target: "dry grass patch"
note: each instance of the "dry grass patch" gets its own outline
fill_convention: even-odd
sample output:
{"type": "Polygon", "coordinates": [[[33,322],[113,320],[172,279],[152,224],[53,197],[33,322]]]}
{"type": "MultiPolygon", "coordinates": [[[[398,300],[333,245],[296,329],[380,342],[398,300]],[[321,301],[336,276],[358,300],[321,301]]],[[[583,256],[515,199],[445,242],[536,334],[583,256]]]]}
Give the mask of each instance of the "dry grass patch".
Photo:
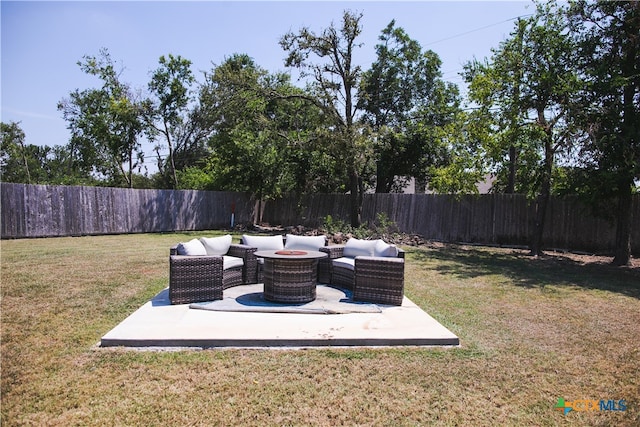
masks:
{"type": "Polygon", "coordinates": [[[597,261],[563,255],[534,260],[519,251],[447,245],[407,248],[406,292],[410,298],[460,337],[463,346],[456,349],[330,349],[291,351],[225,350],[154,352],[94,348],[99,338],[168,284],[168,246],[203,233],[20,240],[2,242],[2,425],[10,425],[377,425],[639,425],[640,388],[640,268],[614,268],[597,261]],[[553,408],[558,398],[575,399],[626,399],[628,408],[626,412],[571,413],[565,416],[553,408]]]}

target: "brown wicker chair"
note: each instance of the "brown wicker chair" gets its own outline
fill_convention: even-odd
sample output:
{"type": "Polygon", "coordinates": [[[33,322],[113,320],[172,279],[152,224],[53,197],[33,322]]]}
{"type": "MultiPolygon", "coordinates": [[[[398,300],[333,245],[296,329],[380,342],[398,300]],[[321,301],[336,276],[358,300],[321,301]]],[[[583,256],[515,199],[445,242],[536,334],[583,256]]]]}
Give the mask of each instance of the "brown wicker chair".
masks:
{"type": "Polygon", "coordinates": [[[351,291],[353,300],[393,305],[401,305],[404,295],[404,251],[398,248],[397,256],[357,256],[352,259],[353,266],[338,261],[344,257],[345,245],[333,245],[319,249],[328,254],[327,258],[321,259],[318,266],[319,282],[338,286],[351,291]]]}
{"type": "Polygon", "coordinates": [[[393,305],[402,305],[404,294],[404,267],[405,261],[403,257],[355,257],[355,281],[353,291],[353,300],[393,305]]]}
{"type": "Polygon", "coordinates": [[[243,259],[244,264],[224,269],[224,256],[199,256],[177,255],[177,245],[170,248],[170,272],[169,295],[171,304],[180,304],[196,302],[218,300],[223,298],[223,290],[233,286],[249,283],[251,272],[255,270],[255,257],[253,253],[255,249],[244,245],[232,244],[226,255],[243,259]]]}

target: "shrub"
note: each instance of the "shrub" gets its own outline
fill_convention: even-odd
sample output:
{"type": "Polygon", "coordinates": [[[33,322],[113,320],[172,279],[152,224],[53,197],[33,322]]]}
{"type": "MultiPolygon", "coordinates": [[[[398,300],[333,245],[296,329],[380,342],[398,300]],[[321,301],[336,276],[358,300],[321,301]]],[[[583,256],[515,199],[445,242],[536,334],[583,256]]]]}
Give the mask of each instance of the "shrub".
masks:
{"type": "MultiPolygon", "coordinates": [[[[340,234],[346,237],[352,237],[360,239],[375,239],[380,238],[387,241],[393,241],[399,232],[396,223],[390,220],[387,214],[383,212],[376,215],[376,220],[369,224],[362,224],[358,227],[353,227],[349,224],[341,220],[334,219],[331,215],[327,215],[322,221],[321,230],[330,237],[340,234]]],[[[336,241],[341,239],[332,239],[336,241]]]]}

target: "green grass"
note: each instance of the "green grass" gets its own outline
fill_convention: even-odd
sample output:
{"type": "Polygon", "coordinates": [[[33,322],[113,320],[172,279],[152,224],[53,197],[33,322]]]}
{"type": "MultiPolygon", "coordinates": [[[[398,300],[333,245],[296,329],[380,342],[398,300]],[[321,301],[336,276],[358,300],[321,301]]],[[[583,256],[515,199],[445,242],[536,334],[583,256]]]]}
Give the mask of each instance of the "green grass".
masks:
{"type": "Polygon", "coordinates": [[[95,348],[98,339],[168,284],[168,248],[176,242],[212,232],[18,240],[2,241],[1,425],[381,425],[481,425],[547,426],[560,425],[632,426],[640,424],[640,268],[617,268],[564,255],[531,259],[521,251],[449,245],[407,247],[406,295],[461,338],[461,348],[398,348],[376,349],[145,351],[95,348]],[[627,412],[572,412],[565,416],[553,408],[559,397],[567,399],[626,399],[627,412]]]}

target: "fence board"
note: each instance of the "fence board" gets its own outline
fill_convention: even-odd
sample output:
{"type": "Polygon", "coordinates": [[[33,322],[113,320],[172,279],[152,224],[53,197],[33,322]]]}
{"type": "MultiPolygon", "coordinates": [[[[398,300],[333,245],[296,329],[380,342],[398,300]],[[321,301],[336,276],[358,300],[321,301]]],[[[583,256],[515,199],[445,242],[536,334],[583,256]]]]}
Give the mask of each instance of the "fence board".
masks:
{"type": "MultiPolygon", "coordinates": [[[[235,203],[235,224],[246,224],[252,221],[255,202],[245,193],[184,190],[142,190],[96,187],[31,185],[2,183],[0,187],[1,238],[13,238],[180,231],[230,228],[231,208],[235,203]]],[[[445,241],[505,245],[527,245],[531,229],[532,209],[525,196],[498,194],[460,197],[428,194],[366,194],[363,199],[362,222],[374,222],[382,212],[404,232],[418,234],[428,239],[445,241]]],[[[596,218],[577,198],[551,198],[543,237],[544,247],[586,251],[595,253],[612,251],[615,240],[615,226],[600,218],[596,218]]],[[[301,197],[289,197],[266,203],[263,220],[274,225],[294,226],[298,225],[317,226],[329,215],[348,224],[350,220],[350,196],[343,194],[317,194],[301,197]]],[[[636,195],[633,199],[632,253],[640,255],[640,196],[636,195]]]]}
{"type": "MultiPolygon", "coordinates": [[[[428,239],[455,242],[524,246],[528,245],[532,228],[533,211],[530,202],[522,195],[493,194],[460,196],[425,194],[365,194],[363,201],[362,221],[373,222],[378,213],[384,212],[404,232],[418,234],[428,239]]],[[[593,216],[588,208],[576,198],[552,198],[549,204],[543,237],[543,245],[548,248],[585,251],[595,253],[609,253],[613,250],[615,238],[615,227],[604,220],[593,216]]],[[[296,215],[292,208],[296,203],[293,198],[267,202],[263,218],[265,222],[281,225],[299,225],[316,226],[329,214],[335,219],[349,223],[349,195],[319,194],[306,197],[302,200],[304,216],[296,215]]],[[[632,232],[632,253],[640,256],[640,227],[634,225],[640,223],[640,196],[633,196],[634,228],[632,232]]]]}
{"type": "Polygon", "coordinates": [[[97,187],[33,185],[2,183],[0,187],[0,229],[2,238],[22,238],[154,232],[230,228],[231,206],[235,202],[235,224],[247,223],[251,220],[253,203],[246,193],[193,191],[149,190],[97,187]]]}

